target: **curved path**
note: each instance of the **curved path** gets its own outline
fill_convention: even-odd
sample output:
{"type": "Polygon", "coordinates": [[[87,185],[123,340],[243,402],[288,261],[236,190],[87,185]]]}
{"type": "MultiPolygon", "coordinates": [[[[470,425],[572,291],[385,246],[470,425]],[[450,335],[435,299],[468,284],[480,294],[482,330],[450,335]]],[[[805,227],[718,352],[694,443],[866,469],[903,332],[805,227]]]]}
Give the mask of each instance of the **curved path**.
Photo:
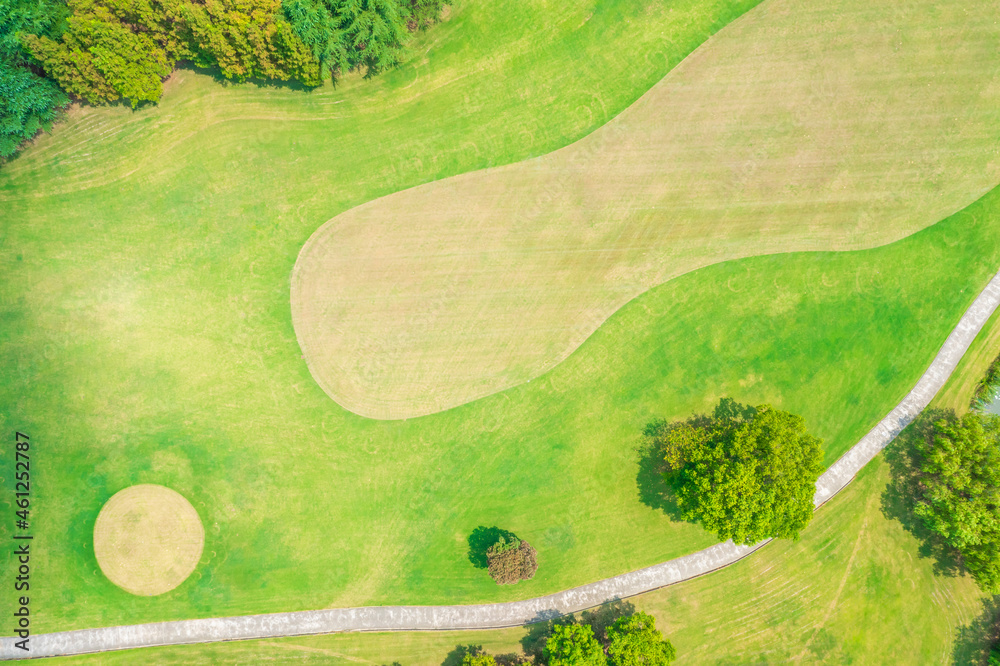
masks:
{"type": "MultiPolygon", "coordinates": [[[[31,636],[29,653],[15,647],[16,638],[0,638],[0,659],[57,656],[144,647],[354,631],[382,631],[488,629],[521,625],[591,608],[610,600],[628,597],[703,575],[738,561],[765,545],[766,541],[751,547],[737,546],[730,541],[674,560],[539,598],[515,602],[478,605],[370,607],[290,612],[261,615],[189,620],[81,630],[31,636]]],[[[965,313],[926,372],[899,405],[819,478],[813,504],[818,508],[846,486],[854,476],[920,414],[946,382],[983,326],[1000,304],[1000,273],[997,274],[965,313]]]]}

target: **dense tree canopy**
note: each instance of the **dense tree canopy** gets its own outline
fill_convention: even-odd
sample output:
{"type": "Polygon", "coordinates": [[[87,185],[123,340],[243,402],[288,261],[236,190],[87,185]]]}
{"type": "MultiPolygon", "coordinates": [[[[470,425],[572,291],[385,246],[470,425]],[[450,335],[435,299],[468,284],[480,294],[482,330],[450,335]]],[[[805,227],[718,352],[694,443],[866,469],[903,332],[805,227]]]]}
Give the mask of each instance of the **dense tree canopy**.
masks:
{"type": "Polygon", "coordinates": [[[240,81],[249,79],[294,80],[311,87],[349,70],[360,69],[369,77],[398,64],[409,32],[435,21],[445,0],[284,0],[202,0],[67,0],[0,0],[0,157],[9,157],[23,141],[52,124],[58,109],[74,97],[96,104],[125,100],[133,106],[160,99],[163,81],[179,60],[188,60],[199,66],[217,69],[224,78],[240,81]]]}
{"type": "Polygon", "coordinates": [[[157,101],[162,93],[162,82],[178,60],[189,59],[202,66],[217,66],[224,77],[236,80],[254,78],[284,80],[296,79],[308,85],[320,83],[318,64],[280,12],[280,0],[70,0],[71,16],[59,41],[46,36],[25,35],[23,41],[48,74],[70,93],[96,104],[125,98],[134,106],[144,101],[157,101]]]}
{"type": "Polygon", "coordinates": [[[699,521],[722,540],[731,539],[736,543],[750,545],[770,537],[796,538],[812,518],[815,483],[822,469],[822,442],[807,432],[803,418],[765,405],[749,407],[724,398],[711,416],[699,415],[682,422],[656,421],[647,426],[646,434],[662,452],[668,468],[666,478],[676,490],[678,504],[684,519],[699,521]]]}
{"type": "Polygon", "coordinates": [[[572,624],[556,625],[546,643],[544,654],[550,666],[606,666],[607,660],[604,651],[593,630],[589,625],[572,624]]]}
{"type": "Polygon", "coordinates": [[[284,11],[300,39],[307,45],[315,59],[319,62],[324,76],[336,76],[339,72],[363,68],[368,77],[398,64],[408,32],[430,23],[439,15],[444,0],[283,0],[284,11]]]}
{"type": "Polygon", "coordinates": [[[572,617],[539,625],[544,631],[538,635],[534,629],[522,643],[528,656],[509,654],[493,656],[486,653],[477,645],[457,646],[455,658],[461,656],[461,666],[527,666],[531,663],[553,666],[669,666],[677,657],[672,645],[655,626],[655,618],[643,612],[636,612],[632,605],[618,602],[604,605],[596,611],[583,613],[579,623],[572,617]]]}
{"type": "Polygon", "coordinates": [[[286,18],[281,13],[281,0],[198,0],[182,4],[183,14],[191,33],[190,48],[197,63],[203,66],[217,66],[226,78],[242,81],[249,79],[298,80],[309,87],[321,84],[319,65],[286,18]]]}
{"type": "Polygon", "coordinates": [[[6,158],[13,154],[22,142],[31,138],[42,129],[48,128],[55,118],[58,109],[68,102],[68,98],[54,82],[45,78],[34,68],[29,54],[22,45],[19,38],[20,33],[54,34],[61,28],[66,12],[61,4],[48,0],[0,0],[0,158],[6,158]]]}
{"type": "Polygon", "coordinates": [[[607,655],[610,666],[668,666],[676,657],[675,649],[669,641],[665,640],[660,631],[655,628],[655,618],[643,612],[621,617],[607,630],[608,641],[607,655]]]}
{"type": "Polygon", "coordinates": [[[69,6],[72,11],[61,39],[56,40],[46,36],[23,35],[23,42],[48,73],[65,91],[94,103],[109,102],[123,97],[130,100],[134,108],[139,102],[158,100],[162,91],[162,79],[170,73],[174,63],[173,59],[150,33],[142,12],[121,11],[117,14],[111,10],[127,3],[120,0],[100,4],[94,0],[71,0],[69,6]]]}
{"type": "Polygon", "coordinates": [[[916,515],[934,532],[962,554],[966,567],[984,590],[993,594],[1000,593],[1000,418],[973,412],[961,418],[951,415],[936,420],[916,442],[918,466],[916,515]]]}

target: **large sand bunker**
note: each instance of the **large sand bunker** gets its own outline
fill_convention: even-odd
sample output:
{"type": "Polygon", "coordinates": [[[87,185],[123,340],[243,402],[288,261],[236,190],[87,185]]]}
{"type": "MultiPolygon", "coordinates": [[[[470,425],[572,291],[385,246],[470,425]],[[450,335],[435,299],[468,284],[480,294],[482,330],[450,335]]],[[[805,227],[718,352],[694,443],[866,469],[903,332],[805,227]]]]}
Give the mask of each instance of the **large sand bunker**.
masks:
{"type": "Polygon", "coordinates": [[[204,543],[204,530],[196,510],[183,496],[168,488],[159,485],[143,484],[129,487],[117,493],[105,504],[97,518],[94,533],[95,554],[102,570],[113,583],[135,595],[154,596],[170,591],[179,585],[191,574],[200,559],[204,543]]]}
{"type": "Polygon", "coordinates": [[[706,43],[617,119],[575,144],[538,159],[443,180],[369,202],[332,219],[312,236],[300,254],[291,283],[294,328],[313,377],[334,400],[356,413],[375,418],[408,418],[452,407],[531,379],[563,360],[617,309],[652,286],[707,264],[750,255],[792,251],[861,249],[891,242],[930,225],[968,205],[1000,181],[1000,23],[983,18],[997,15],[997,0],[834,0],[825,4],[800,0],[768,0],[706,43]]]}

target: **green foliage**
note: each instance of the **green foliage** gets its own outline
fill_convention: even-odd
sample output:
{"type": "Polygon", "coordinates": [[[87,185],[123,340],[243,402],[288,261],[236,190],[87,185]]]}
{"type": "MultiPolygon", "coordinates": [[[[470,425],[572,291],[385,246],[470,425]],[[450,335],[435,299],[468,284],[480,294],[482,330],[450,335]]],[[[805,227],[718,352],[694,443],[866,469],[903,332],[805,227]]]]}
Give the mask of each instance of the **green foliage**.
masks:
{"type": "Polygon", "coordinates": [[[643,611],[617,619],[607,631],[608,640],[607,653],[609,664],[613,666],[668,666],[676,657],[675,649],[669,641],[665,640],[660,631],[655,628],[655,619],[643,611]]]}
{"type": "Polygon", "coordinates": [[[1000,395],[1000,355],[990,365],[985,375],[980,381],[976,388],[971,404],[972,409],[983,409],[1000,395]]]}
{"type": "Polygon", "coordinates": [[[280,13],[280,0],[203,0],[186,3],[182,13],[191,35],[191,48],[197,63],[203,66],[217,65],[225,78],[241,81],[250,79],[297,80],[311,87],[321,83],[319,65],[306,45],[299,39],[291,25],[280,13]]]}
{"type": "Polygon", "coordinates": [[[23,48],[19,40],[19,33],[45,35],[58,34],[62,29],[67,11],[62,3],[51,0],[0,0],[0,60],[16,65],[25,65],[30,64],[27,58],[28,54],[23,48]]]}
{"type": "Polygon", "coordinates": [[[162,93],[162,82],[179,59],[189,58],[203,66],[217,66],[224,77],[237,80],[260,78],[283,80],[296,79],[308,85],[320,84],[318,64],[287,21],[279,13],[281,0],[70,0],[71,15],[60,41],[44,35],[27,34],[21,40],[48,73],[69,93],[95,103],[105,103],[124,98],[134,107],[144,101],[157,101],[162,93]]]}
{"type": "Polygon", "coordinates": [[[298,36],[308,47],[314,58],[319,61],[323,76],[335,76],[344,71],[364,68],[366,76],[371,76],[395,66],[400,61],[408,32],[430,24],[437,18],[444,4],[443,0],[284,0],[283,9],[298,36]]]}
{"type": "Polygon", "coordinates": [[[519,549],[521,545],[521,541],[515,536],[508,537],[500,536],[499,540],[492,546],[488,550],[488,555],[498,555],[507,552],[519,549]]]}
{"type": "Polygon", "coordinates": [[[961,553],[968,569],[985,592],[1000,593],[1000,417],[971,412],[960,419],[952,414],[936,420],[916,442],[919,465],[916,506],[914,512],[928,528],[961,553]]]}
{"type": "Polygon", "coordinates": [[[467,652],[461,662],[461,666],[497,666],[497,661],[492,655],[482,652],[467,652]]]}
{"type": "Polygon", "coordinates": [[[607,662],[604,652],[590,625],[570,624],[555,626],[545,645],[544,654],[550,666],[605,666],[607,662]]]}
{"type": "Polygon", "coordinates": [[[722,540],[731,539],[736,543],[750,545],[770,537],[796,538],[812,518],[814,487],[822,468],[822,442],[808,433],[802,417],[763,405],[753,408],[723,398],[712,416],[699,415],[680,423],[652,422],[644,432],[663,453],[669,471],[665,475],[676,489],[678,505],[684,518],[699,521],[722,540]]]}
{"type": "Polygon", "coordinates": [[[67,98],[53,82],[42,78],[26,68],[13,65],[5,60],[0,60],[0,158],[11,157],[25,140],[30,139],[43,129],[48,130],[55,119],[59,108],[67,103],[67,98]]]}
{"type": "Polygon", "coordinates": [[[350,69],[350,63],[347,57],[347,50],[338,18],[332,14],[323,0],[285,0],[282,4],[284,13],[300,39],[309,49],[320,67],[320,76],[325,79],[331,78],[338,72],[350,69]]]}
{"type": "Polygon", "coordinates": [[[348,59],[353,68],[364,67],[368,77],[398,64],[406,32],[407,13],[397,0],[342,0],[339,10],[340,22],[347,48],[348,59]]]}
{"type": "Polygon", "coordinates": [[[408,12],[407,26],[411,30],[428,27],[437,21],[445,4],[449,4],[441,0],[410,0],[406,5],[408,12]]]}
{"type": "Polygon", "coordinates": [[[46,0],[31,3],[24,0],[0,0],[0,158],[10,157],[24,141],[32,138],[41,130],[49,128],[56,117],[59,109],[69,101],[54,83],[38,75],[33,69],[29,54],[22,45],[19,38],[20,33],[52,34],[61,28],[64,11],[60,4],[46,0]]]}
{"type": "Polygon", "coordinates": [[[93,0],[70,0],[71,15],[60,41],[46,36],[27,35],[22,38],[25,45],[43,66],[47,74],[58,82],[65,91],[94,103],[110,102],[122,98],[128,99],[134,107],[143,101],[156,101],[162,92],[162,80],[172,69],[174,60],[148,30],[148,24],[138,20],[137,12],[120,11],[116,14],[110,7],[93,0]]]}

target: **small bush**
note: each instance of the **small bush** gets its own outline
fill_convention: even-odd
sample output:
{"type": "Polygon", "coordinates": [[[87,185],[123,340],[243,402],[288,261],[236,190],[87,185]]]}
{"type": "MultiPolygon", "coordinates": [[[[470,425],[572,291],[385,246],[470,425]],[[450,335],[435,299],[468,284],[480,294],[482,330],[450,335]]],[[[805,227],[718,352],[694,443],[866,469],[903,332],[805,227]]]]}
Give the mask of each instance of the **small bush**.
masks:
{"type": "Polygon", "coordinates": [[[522,580],[527,580],[533,577],[537,569],[537,552],[527,542],[512,536],[508,538],[502,537],[487,550],[488,570],[491,577],[500,585],[517,583],[522,580]]]}

